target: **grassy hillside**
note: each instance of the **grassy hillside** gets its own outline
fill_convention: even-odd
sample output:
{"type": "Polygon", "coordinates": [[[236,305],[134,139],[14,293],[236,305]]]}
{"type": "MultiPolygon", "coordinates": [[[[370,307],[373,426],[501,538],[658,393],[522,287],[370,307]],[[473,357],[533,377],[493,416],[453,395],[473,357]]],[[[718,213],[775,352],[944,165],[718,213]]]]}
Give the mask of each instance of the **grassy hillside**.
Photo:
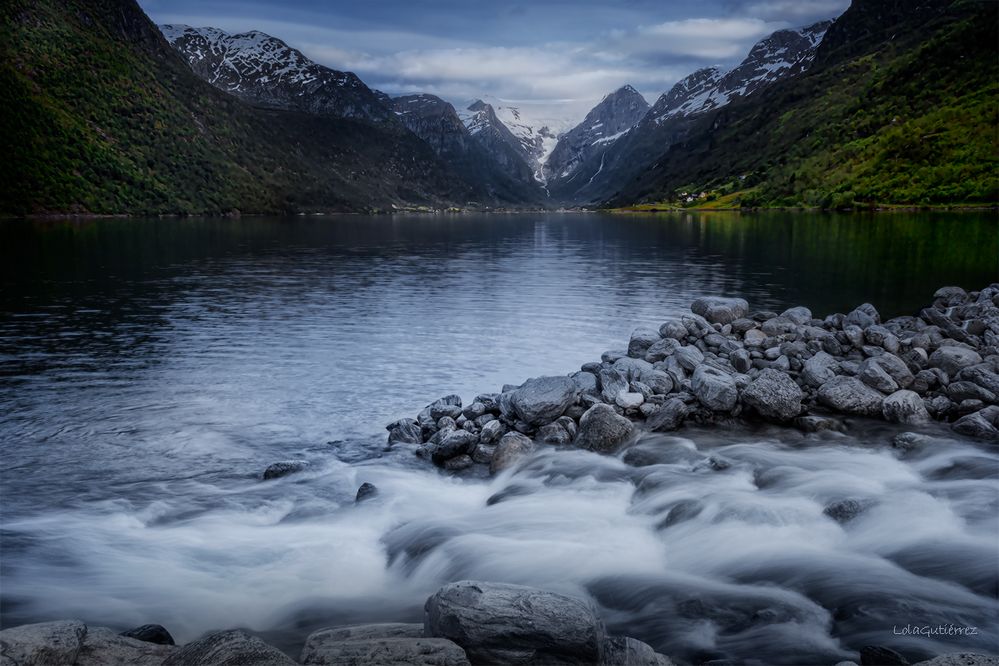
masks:
{"type": "MultiPolygon", "coordinates": [[[[678,201],[680,193],[707,194],[687,205],[701,205],[720,200],[735,206],[805,206],[831,208],[892,204],[913,205],[991,204],[999,201],[997,159],[997,101],[999,93],[999,61],[996,38],[997,4],[964,0],[947,5],[929,21],[924,14],[892,31],[886,41],[875,42],[865,53],[846,50],[850,35],[843,35],[832,56],[827,55],[810,73],[776,86],[758,99],[751,98],[705,117],[685,141],[674,146],[612,200],[612,205],[678,201]]],[[[875,5],[879,0],[858,0],[853,8],[875,5]]]]}
{"type": "Polygon", "coordinates": [[[252,108],[199,80],[167,43],[133,0],[7,0],[0,9],[0,83],[7,97],[0,113],[0,134],[7,173],[0,180],[0,213],[82,212],[97,213],[215,213],[231,211],[356,210],[395,205],[463,203],[468,193],[423,142],[401,128],[388,130],[360,123],[252,108]]]}

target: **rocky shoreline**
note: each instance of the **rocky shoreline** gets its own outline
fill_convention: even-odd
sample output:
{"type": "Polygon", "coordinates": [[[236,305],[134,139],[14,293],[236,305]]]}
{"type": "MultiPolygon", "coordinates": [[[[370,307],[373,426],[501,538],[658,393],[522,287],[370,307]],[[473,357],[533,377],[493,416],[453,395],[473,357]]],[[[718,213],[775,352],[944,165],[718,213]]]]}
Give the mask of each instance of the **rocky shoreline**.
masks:
{"type": "MultiPolygon", "coordinates": [[[[589,665],[614,666],[674,666],[678,663],[635,638],[609,636],[590,601],[525,586],[462,580],[444,586],[426,600],[424,623],[388,623],[341,626],[321,629],[308,636],[297,661],[252,634],[237,629],[213,632],[182,646],[175,645],[172,636],[161,625],[146,625],[121,633],[71,620],[24,625],[0,631],[0,663],[4,666],[104,666],[108,665],[153,666],[287,666],[298,664],[321,666],[469,666],[473,664],[589,665]]],[[[999,657],[967,653],[955,653],[920,662],[914,666],[999,666],[999,657]]],[[[900,654],[884,647],[870,646],[860,650],[860,666],[908,666],[909,662],[900,654]]],[[[856,666],[851,662],[841,662],[835,666],[856,666]]]]}
{"type": "Polygon", "coordinates": [[[947,423],[960,435],[987,440],[999,440],[999,283],[971,293],[955,286],[938,289],[931,304],[918,314],[883,321],[874,305],[864,304],[847,313],[816,319],[807,307],[793,307],[781,313],[753,311],[745,299],[728,297],[703,297],[694,301],[689,314],[666,321],[659,329],[639,328],[632,334],[626,350],[605,352],[600,359],[569,375],[532,378],[518,386],[504,386],[501,392],[481,394],[466,406],[458,395],[445,396],[426,406],[415,418],[402,419],[387,426],[389,446],[410,445],[418,455],[451,472],[487,466],[492,475],[509,468],[540,445],[568,446],[613,454],[636,437],[639,431],[676,431],[686,423],[738,425],[741,421],[760,420],[795,427],[804,431],[845,430],[854,417],[870,418],[917,427],[935,421],[947,423]]]}

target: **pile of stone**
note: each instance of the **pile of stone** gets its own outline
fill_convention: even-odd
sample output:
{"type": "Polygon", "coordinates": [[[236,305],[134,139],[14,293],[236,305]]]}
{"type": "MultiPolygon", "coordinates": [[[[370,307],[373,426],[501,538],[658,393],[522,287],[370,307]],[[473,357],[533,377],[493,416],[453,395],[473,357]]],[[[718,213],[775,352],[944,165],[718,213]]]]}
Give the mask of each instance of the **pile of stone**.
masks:
{"type": "Polygon", "coordinates": [[[791,425],[807,431],[844,428],[843,417],[867,417],[916,426],[934,420],[951,423],[960,435],[995,440],[999,433],[999,283],[978,291],[968,292],[959,287],[944,287],[934,294],[934,303],[918,314],[883,321],[873,304],[864,304],[849,312],[816,319],[807,307],[794,307],[781,313],[752,311],[742,298],[704,297],[693,302],[690,314],[664,322],[658,330],[641,328],[633,332],[626,350],[604,352],[600,362],[588,363],[572,375],[533,378],[518,386],[505,386],[500,393],[481,394],[465,407],[458,395],[445,396],[425,407],[415,419],[402,419],[388,426],[390,445],[414,445],[417,454],[452,472],[483,464],[496,474],[540,444],[570,445],[600,452],[614,452],[635,435],[637,426],[652,431],[672,431],[691,421],[701,425],[750,418],[791,425]]]}

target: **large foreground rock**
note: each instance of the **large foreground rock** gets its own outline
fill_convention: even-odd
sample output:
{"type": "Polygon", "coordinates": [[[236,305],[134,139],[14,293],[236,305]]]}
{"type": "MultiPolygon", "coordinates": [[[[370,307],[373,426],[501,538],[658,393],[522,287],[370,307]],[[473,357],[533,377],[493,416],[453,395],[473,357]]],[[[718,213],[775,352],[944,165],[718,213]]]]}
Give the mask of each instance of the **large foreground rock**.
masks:
{"type": "Polygon", "coordinates": [[[666,656],[658,653],[648,644],[629,637],[615,637],[604,640],[602,647],[601,666],[674,666],[673,662],[666,656]]]}
{"type": "Polygon", "coordinates": [[[788,375],[773,369],[764,369],[744,390],[742,396],[744,402],[752,407],[762,416],[782,421],[788,421],[797,416],[801,411],[802,391],[794,381],[788,375]]]}
{"type": "Polygon", "coordinates": [[[884,397],[880,392],[865,384],[855,377],[838,376],[822,385],[819,390],[818,395],[819,401],[823,404],[843,413],[867,416],[881,416],[884,397]]]}
{"type": "Polygon", "coordinates": [[[87,626],[81,621],[56,621],[18,626],[0,631],[0,662],[5,666],[27,666],[70,665],[74,663],[82,647],[87,631],[87,626]]]}
{"type": "Polygon", "coordinates": [[[747,300],[739,298],[715,297],[702,297],[695,300],[691,306],[691,311],[703,317],[710,323],[728,324],[743,317],[748,313],[749,308],[747,300]]]}
{"type": "Polygon", "coordinates": [[[500,440],[490,460],[490,473],[496,474],[514,465],[518,461],[533,451],[534,441],[520,433],[511,432],[504,435],[500,440]]]}
{"type": "Polygon", "coordinates": [[[596,664],[599,660],[602,629],[592,607],[582,600],[550,592],[517,585],[464,581],[445,586],[427,600],[425,607],[425,633],[429,636],[446,638],[460,645],[473,663],[522,664],[596,664]]]}
{"type": "Polygon", "coordinates": [[[296,663],[286,655],[260,639],[238,630],[229,630],[210,634],[200,639],[187,644],[175,651],[163,662],[163,666],[290,666],[296,663]]]}
{"type": "Polygon", "coordinates": [[[694,372],[691,381],[693,393],[704,406],[715,411],[731,411],[735,406],[738,399],[738,389],[733,377],[718,369],[707,365],[700,365],[694,372]]]}
{"type": "Polygon", "coordinates": [[[73,666],[160,666],[170,654],[179,649],[171,645],[163,645],[123,636],[105,627],[88,627],[81,649],[73,666]]]}
{"type": "Polygon", "coordinates": [[[963,416],[954,423],[953,428],[956,432],[967,436],[985,439],[999,439],[999,406],[989,406],[977,412],[963,416]]]}
{"type": "Polygon", "coordinates": [[[628,419],[617,414],[611,406],[604,404],[597,404],[586,411],[580,419],[575,445],[581,448],[603,453],[610,453],[616,451],[635,434],[635,427],[628,419]]]}
{"type": "Polygon", "coordinates": [[[884,418],[889,422],[907,424],[921,424],[929,421],[930,417],[919,395],[913,391],[905,390],[899,390],[894,393],[884,400],[882,410],[884,418]]]}
{"type": "Polygon", "coordinates": [[[553,376],[530,379],[512,394],[512,404],[517,416],[529,425],[540,426],[552,422],[563,414],[567,408],[575,402],[577,395],[577,387],[572,378],[564,376],[553,376]]]}
{"type": "Polygon", "coordinates": [[[385,638],[359,638],[341,641],[318,639],[314,633],[307,641],[300,658],[301,663],[307,665],[340,666],[401,665],[410,666],[469,666],[469,661],[463,649],[452,641],[441,638],[419,638],[407,637],[385,638]]]}

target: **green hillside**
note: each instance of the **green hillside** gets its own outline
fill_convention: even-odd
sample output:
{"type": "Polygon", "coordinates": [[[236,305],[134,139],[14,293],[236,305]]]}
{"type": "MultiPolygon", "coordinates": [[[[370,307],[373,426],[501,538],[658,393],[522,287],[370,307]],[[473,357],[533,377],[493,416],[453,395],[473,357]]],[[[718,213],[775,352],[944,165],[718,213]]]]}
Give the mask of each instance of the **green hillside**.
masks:
{"type": "Polygon", "coordinates": [[[7,0],[0,13],[0,82],[6,97],[0,116],[0,133],[7,172],[0,180],[0,214],[59,212],[104,213],[218,213],[231,211],[360,210],[375,206],[463,203],[467,194],[425,144],[400,127],[389,129],[348,121],[253,108],[218,91],[196,77],[132,0],[7,0]]]}
{"type": "MultiPolygon", "coordinates": [[[[803,206],[829,208],[880,205],[937,205],[992,204],[999,200],[997,158],[997,102],[999,98],[999,58],[997,54],[997,5],[993,2],[935,3],[943,8],[929,17],[911,11],[912,19],[882,33],[887,35],[867,49],[847,48],[854,36],[869,37],[876,30],[864,23],[885,19],[876,12],[860,13],[880,0],[860,0],[840,20],[839,44],[832,44],[809,73],[776,86],[772,91],[709,115],[694,130],[612,200],[612,205],[676,201],[681,191],[708,195],[687,205],[711,205],[711,199],[735,206],[803,206]]],[[[858,37],[853,45],[866,43],[858,37]]]]}

